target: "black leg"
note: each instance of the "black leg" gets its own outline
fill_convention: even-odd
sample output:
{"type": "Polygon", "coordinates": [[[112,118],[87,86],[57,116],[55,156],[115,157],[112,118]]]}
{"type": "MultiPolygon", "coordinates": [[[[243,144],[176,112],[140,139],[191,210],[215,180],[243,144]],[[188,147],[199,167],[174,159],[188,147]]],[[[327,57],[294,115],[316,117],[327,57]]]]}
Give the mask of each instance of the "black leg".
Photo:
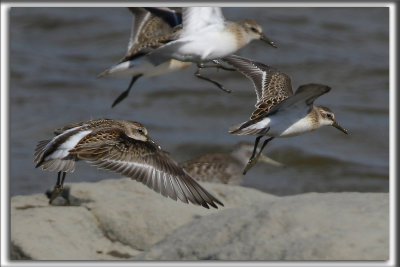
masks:
{"type": "Polygon", "coordinates": [[[58,173],[57,182],[54,188],[49,201],[49,204],[51,204],[54,199],[63,191],[63,184],[65,179],[66,173],[66,172],[59,171],[58,173]],[[62,177],[60,182],[60,180],[61,174],[62,172],[62,177]]]}
{"type": "Polygon", "coordinates": [[[256,158],[258,159],[258,158],[262,152],[262,151],[264,148],[274,137],[269,137],[271,138],[266,139],[261,147],[259,152],[258,153],[256,158]]]}
{"type": "Polygon", "coordinates": [[[255,155],[257,145],[261,137],[262,136],[260,136],[256,138],[256,143],[254,147],[253,153],[250,159],[243,172],[243,174],[244,176],[247,172],[249,170],[256,164],[260,155],[262,151],[265,147],[274,137],[271,137],[265,140],[264,141],[261,147],[259,153],[258,151],[257,156],[253,156],[255,155]]]}
{"type": "Polygon", "coordinates": [[[64,180],[65,180],[66,172],[61,173],[63,174],[61,182],[61,188],[63,188],[64,180]]]}
{"type": "Polygon", "coordinates": [[[202,64],[201,67],[204,68],[217,68],[217,70],[220,69],[228,71],[236,71],[236,69],[234,68],[232,68],[225,66],[222,64],[217,60],[213,60],[211,61],[215,64],[211,65],[206,65],[202,64]]]}
{"type": "Polygon", "coordinates": [[[232,68],[225,66],[222,64],[217,60],[212,60],[215,65],[216,68],[221,69],[228,71],[236,71],[236,69],[234,68],[232,68]]]}
{"type": "Polygon", "coordinates": [[[140,75],[133,76],[127,89],[119,95],[115,101],[113,102],[112,107],[116,106],[117,104],[127,97],[135,81],[142,76],[142,74],[138,74],[140,75]]]}
{"type": "Polygon", "coordinates": [[[219,83],[207,77],[202,76],[200,73],[200,69],[205,68],[207,68],[202,64],[197,64],[198,69],[197,70],[194,74],[196,77],[210,82],[214,84],[219,88],[225,92],[230,93],[231,93],[231,90],[225,88],[219,83]]]}
{"type": "Polygon", "coordinates": [[[260,140],[263,136],[258,136],[255,141],[255,142],[252,154],[249,160],[249,162],[253,159],[256,153],[257,147],[260,140]]]}

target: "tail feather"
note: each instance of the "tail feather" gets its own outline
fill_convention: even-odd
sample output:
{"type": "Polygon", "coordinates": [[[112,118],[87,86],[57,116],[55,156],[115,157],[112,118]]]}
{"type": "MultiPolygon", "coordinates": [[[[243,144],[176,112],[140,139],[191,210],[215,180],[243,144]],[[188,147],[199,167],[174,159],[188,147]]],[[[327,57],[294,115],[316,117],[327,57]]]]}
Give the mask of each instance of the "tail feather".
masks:
{"type": "Polygon", "coordinates": [[[247,121],[247,122],[233,126],[229,129],[229,133],[231,134],[242,135],[263,135],[269,131],[269,127],[265,128],[260,128],[254,127],[254,122],[252,121],[247,121]]]}
{"type": "Polygon", "coordinates": [[[36,164],[35,168],[42,167],[43,170],[56,171],[74,172],[75,167],[76,155],[72,156],[72,155],[62,159],[53,159],[44,161],[44,156],[46,151],[45,146],[52,140],[42,140],[44,141],[39,141],[39,142],[36,147],[34,155],[34,161],[36,164]]]}
{"type": "Polygon", "coordinates": [[[69,158],[65,159],[56,159],[48,160],[42,164],[40,165],[42,169],[43,170],[54,171],[73,172],[75,168],[75,160],[72,158],[69,158]]]}
{"type": "Polygon", "coordinates": [[[34,155],[34,162],[37,163],[36,167],[41,166],[39,165],[43,162],[43,158],[45,150],[44,151],[45,146],[52,140],[42,140],[41,142],[40,140],[36,147],[34,155]]]}
{"type": "Polygon", "coordinates": [[[109,68],[97,75],[97,78],[100,78],[108,76],[118,76],[122,77],[127,76],[131,76],[135,74],[136,70],[134,69],[134,65],[132,61],[127,61],[120,63],[109,68]]]}

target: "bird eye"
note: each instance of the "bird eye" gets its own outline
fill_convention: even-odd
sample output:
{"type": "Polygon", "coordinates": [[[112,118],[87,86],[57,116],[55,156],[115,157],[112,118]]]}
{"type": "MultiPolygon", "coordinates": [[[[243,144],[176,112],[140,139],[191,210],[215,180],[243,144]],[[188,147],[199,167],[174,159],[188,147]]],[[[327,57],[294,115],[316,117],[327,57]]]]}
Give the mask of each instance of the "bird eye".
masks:
{"type": "Polygon", "coordinates": [[[332,119],[333,118],[331,114],[328,113],[327,116],[327,118],[332,119]]]}
{"type": "Polygon", "coordinates": [[[140,134],[144,134],[144,131],[142,129],[138,129],[138,131],[140,134]]]}
{"type": "Polygon", "coordinates": [[[250,30],[256,33],[259,31],[255,28],[253,27],[252,27],[251,26],[250,30]]]}

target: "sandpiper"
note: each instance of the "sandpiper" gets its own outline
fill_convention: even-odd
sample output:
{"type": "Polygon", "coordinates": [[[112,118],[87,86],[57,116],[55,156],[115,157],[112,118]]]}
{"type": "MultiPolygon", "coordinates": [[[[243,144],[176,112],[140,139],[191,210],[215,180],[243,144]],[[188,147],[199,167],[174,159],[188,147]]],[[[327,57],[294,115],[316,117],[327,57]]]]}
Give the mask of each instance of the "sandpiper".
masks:
{"type": "Polygon", "coordinates": [[[141,77],[152,77],[183,69],[191,65],[191,62],[184,62],[173,59],[167,60],[156,67],[143,57],[152,50],[170,41],[175,32],[179,30],[176,26],[181,25],[182,21],[181,13],[171,9],[165,8],[152,8],[150,12],[144,8],[134,7],[128,8],[134,16],[128,47],[126,54],[117,64],[99,74],[98,77],[102,77],[107,76],[116,77],[133,76],[127,89],[112,103],[112,108],[127,97],[134,83],[141,77]]]}
{"type": "MultiPolygon", "coordinates": [[[[196,180],[199,181],[229,184],[237,184],[241,183],[244,177],[242,171],[252,153],[253,148],[253,144],[249,142],[243,141],[236,144],[235,145],[230,153],[215,153],[203,155],[184,162],[180,162],[179,165],[196,180]]],[[[272,159],[262,154],[260,154],[259,162],[264,162],[277,167],[283,166],[283,164],[272,159]]]]}
{"type": "Polygon", "coordinates": [[[125,120],[97,119],[68,125],[55,131],[56,136],[49,140],[40,141],[36,147],[34,160],[37,164],[36,167],[40,167],[44,170],[57,171],[58,175],[57,182],[50,199],[50,204],[62,191],[66,172],[74,172],[75,162],[79,160],[83,160],[100,168],[114,171],[141,182],[162,195],[177,200],[177,198],[186,203],[190,202],[207,208],[212,207],[217,208],[217,204],[224,206],[220,201],[209,193],[192,178],[180,167],[148,136],[147,130],[141,123],[125,120]]]}
{"type": "MultiPolygon", "coordinates": [[[[173,59],[168,59],[156,66],[150,62],[147,58],[143,56],[157,48],[175,39],[182,28],[182,16],[180,11],[167,8],[149,8],[131,7],[129,9],[134,16],[127,52],[123,58],[115,65],[99,74],[98,77],[103,77],[107,76],[114,77],[122,77],[133,76],[127,89],[117,97],[111,106],[113,107],[127,97],[134,83],[141,77],[153,77],[181,70],[191,65],[193,62],[185,62],[173,59]]],[[[208,78],[198,74],[197,77],[211,82],[215,84],[220,88],[219,84],[208,78]]],[[[215,67],[230,70],[215,61],[215,64],[206,67],[215,67]]],[[[229,90],[222,88],[224,90],[229,92],[229,90]]]]}
{"type": "Polygon", "coordinates": [[[239,135],[253,135],[257,136],[255,142],[252,155],[243,173],[244,174],[255,164],[260,154],[269,141],[276,137],[289,137],[298,135],[306,132],[315,130],[322,126],[329,125],[335,127],[346,134],[349,132],[339,125],[335,119],[334,113],[328,107],[313,105],[314,100],[320,96],[330,91],[330,87],[320,84],[308,84],[299,86],[295,94],[293,95],[290,77],[276,69],[258,62],[253,61],[234,55],[224,58],[225,61],[233,66],[240,72],[252,81],[257,95],[256,109],[251,115],[250,120],[231,128],[229,133],[239,135]],[[255,155],[257,147],[260,140],[264,136],[269,136],[262,145],[256,157],[255,155]]]}
{"type": "Polygon", "coordinates": [[[266,42],[271,46],[276,47],[275,43],[267,38],[263,33],[262,27],[256,22],[250,19],[246,19],[238,22],[225,21],[220,7],[187,7],[183,9],[183,16],[182,29],[175,40],[168,43],[156,49],[147,56],[153,64],[157,65],[162,63],[171,58],[186,62],[188,61],[197,63],[197,70],[195,75],[205,80],[212,82],[220,88],[226,91],[231,91],[224,88],[221,84],[206,77],[200,76],[200,69],[205,68],[204,62],[216,60],[231,54],[242,48],[253,40],[262,40],[266,42]]]}

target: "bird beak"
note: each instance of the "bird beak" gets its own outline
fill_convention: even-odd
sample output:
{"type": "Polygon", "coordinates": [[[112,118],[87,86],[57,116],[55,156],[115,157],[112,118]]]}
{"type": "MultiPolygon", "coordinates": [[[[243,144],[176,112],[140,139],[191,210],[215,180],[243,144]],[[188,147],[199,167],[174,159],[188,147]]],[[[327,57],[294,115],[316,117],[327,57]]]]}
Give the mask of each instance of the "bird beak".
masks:
{"type": "Polygon", "coordinates": [[[332,125],[334,127],[338,129],[346,134],[348,134],[348,131],[342,127],[335,121],[334,121],[332,125]]]}
{"type": "Polygon", "coordinates": [[[261,162],[263,162],[277,167],[281,167],[285,165],[268,157],[262,154],[260,154],[260,156],[258,160],[261,162]]]}
{"type": "Polygon", "coordinates": [[[264,35],[260,35],[260,40],[264,41],[275,48],[277,48],[276,44],[264,35]]]}

